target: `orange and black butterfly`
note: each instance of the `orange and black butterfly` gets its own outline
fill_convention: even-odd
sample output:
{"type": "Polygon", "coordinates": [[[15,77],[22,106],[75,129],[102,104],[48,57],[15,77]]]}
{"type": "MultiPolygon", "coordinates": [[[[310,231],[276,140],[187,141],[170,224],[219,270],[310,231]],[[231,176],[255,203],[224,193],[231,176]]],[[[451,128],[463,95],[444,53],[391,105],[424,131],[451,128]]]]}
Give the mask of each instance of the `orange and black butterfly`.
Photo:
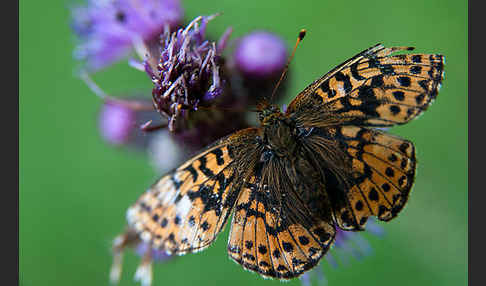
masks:
{"type": "Polygon", "coordinates": [[[135,230],[143,241],[154,248],[177,254],[201,251],[211,244],[233,214],[228,245],[229,256],[245,268],[267,277],[286,279],[294,278],[315,266],[333,243],[337,228],[352,231],[364,230],[368,217],[374,216],[383,221],[390,221],[402,210],[408,198],[414,179],[416,164],[414,145],[409,141],[386,133],[376,128],[405,124],[425,111],[437,95],[443,76],[444,56],[435,54],[391,54],[397,51],[410,51],[414,48],[404,47],[387,48],[379,44],[356,55],[311,84],[292,101],[284,113],[275,105],[264,103],[259,106],[260,127],[244,129],[219,140],[178,168],[163,176],[130,207],[127,213],[128,225],[135,230]]]}

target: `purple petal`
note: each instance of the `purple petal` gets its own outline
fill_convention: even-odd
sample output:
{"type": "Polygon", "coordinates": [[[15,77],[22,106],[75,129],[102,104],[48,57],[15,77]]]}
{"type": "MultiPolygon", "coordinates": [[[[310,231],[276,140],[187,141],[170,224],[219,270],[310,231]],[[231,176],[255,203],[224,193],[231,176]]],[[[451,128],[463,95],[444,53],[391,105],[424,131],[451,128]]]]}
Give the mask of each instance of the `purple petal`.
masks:
{"type": "Polygon", "coordinates": [[[229,38],[231,35],[233,31],[232,27],[230,27],[226,29],[226,30],[223,34],[218,41],[217,46],[217,54],[221,54],[222,52],[226,47],[228,43],[229,38]]]}

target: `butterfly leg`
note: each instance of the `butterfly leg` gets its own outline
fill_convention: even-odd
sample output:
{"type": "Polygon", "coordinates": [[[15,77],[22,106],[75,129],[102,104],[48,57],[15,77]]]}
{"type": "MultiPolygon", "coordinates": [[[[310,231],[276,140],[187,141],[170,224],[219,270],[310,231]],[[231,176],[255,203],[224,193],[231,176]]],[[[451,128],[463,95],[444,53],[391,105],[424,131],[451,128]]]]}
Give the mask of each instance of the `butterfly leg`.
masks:
{"type": "Polygon", "coordinates": [[[151,248],[149,247],[145,253],[140,264],[137,269],[135,275],[134,280],[140,282],[142,286],[151,286],[153,277],[152,272],[152,256],[151,252],[152,252],[151,248]]]}
{"type": "Polygon", "coordinates": [[[128,229],[124,233],[119,235],[114,239],[112,248],[113,256],[113,263],[110,272],[110,282],[113,284],[118,284],[121,278],[123,258],[123,253],[126,247],[133,246],[140,242],[138,237],[134,230],[128,229]]]}

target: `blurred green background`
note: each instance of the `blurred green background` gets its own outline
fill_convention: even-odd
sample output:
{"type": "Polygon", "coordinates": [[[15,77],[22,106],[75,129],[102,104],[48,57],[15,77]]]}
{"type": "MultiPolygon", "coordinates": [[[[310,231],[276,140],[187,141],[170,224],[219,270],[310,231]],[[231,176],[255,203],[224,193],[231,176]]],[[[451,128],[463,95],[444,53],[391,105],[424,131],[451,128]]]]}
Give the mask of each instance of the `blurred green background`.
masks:
{"type": "MultiPolygon", "coordinates": [[[[419,161],[416,184],[407,207],[399,218],[387,224],[381,223],[387,234],[381,238],[365,234],[375,252],[361,261],[351,259],[351,264],[335,269],[322,262],[329,285],[467,285],[467,192],[467,153],[467,60],[467,1],[418,0],[400,1],[222,1],[185,0],[183,4],[186,11],[186,19],[218,12],[225,13],[209,24],[209,34],[217,38],[230,24],[234,29],[234,38],[255,29],[266,29],[278,33],[292,46],[300,28],[306,28],[308,33],[292,64],[292,76],[288,101],[309,83],[354,54],[379,42],[388,45],[413,45],[418,52],[441,53],[446,56],[446,78],[437,100],[423,116],[407,125],[395,128],[390,131],[415,142],[419,161]]],[[[22,0],[20,4],[20,168],[20,285],[107,285],[111,261],[110,246],[113,237],[122,231],[125,225],[125,210],[160,174],[155,173],[144,155],[108,146],[98,137],[97,115],[101,102],[82,82],[73,76],[74,62],[72,58],[73,38],[69,26],[69,1],[46,1],[22,0]]],[[[201,253],[187,255],[169,263],[154,265],[154,285],[281,285],[279,281],[266,280],[246,271],[226,258],[227,228],[212,247],[201,253]]],[[[94,75],[97,82],[111,94],[139,87],[151,87],[146,75],[130,68],[123,62],[94,75]]],[[[121,285],[135,285],[132,278],[140,259],[129,250],[126,255],[121,285]]],[[[295,280],[285,285],[299,285],[300,281],[295,280]]]]}

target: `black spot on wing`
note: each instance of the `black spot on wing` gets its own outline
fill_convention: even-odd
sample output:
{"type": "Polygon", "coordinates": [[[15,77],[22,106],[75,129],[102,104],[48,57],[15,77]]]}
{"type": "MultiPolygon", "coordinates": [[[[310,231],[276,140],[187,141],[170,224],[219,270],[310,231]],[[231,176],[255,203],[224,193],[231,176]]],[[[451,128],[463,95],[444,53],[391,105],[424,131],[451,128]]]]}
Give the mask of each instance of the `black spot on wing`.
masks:
{"type": "Polygon", "coordinates": [[[380,71],[385,75],[390,75],[394,74],[394,70],[392,65],[390,64],[384,64],[380,66],[380,71]]]}
{"type": "Polygon", "coordinates": [[[299,236],[298,238],[300,243],[305,246],[306,245],[310,242],[307,236],[299,236]]]}
{"type": "MultiPolygon", "coordinates": [[[[184,169],[184,170],[189,172],[191,175],[193,179],[193,182],[196,182],[198,178],[198,174],[194,167],[191,165],[190,165],[184,169]]],[[[175,181],[174,178],[173,181],[175,181]]]]}
{"type": "Polygon", "coordinates": [[[422,69],[420,66],[413,66],[410,68],[410,72],[413,74],[420,74],[422,69]]]}
{"type": "Polygon", "coordinates": [[[329,82],[330,81],[326,80],[320,85],[320,89],[321,88],[323,92],[329,92],[330,87],[329,86],[329,82]]]}
{"type": "Polygon", "coordinates": [[[420,63],[422,62],[422,58],[421,55],[416,55],[412,56],[412,61],[415,63],[420,63]]]}
{"type": "Polygon", "coordinates": [[[396,114],[400,113],[400,107],[396,105],[391,105],[390,108],[390,112],[394,115],[398,115],[396,114]]]}
{"type": "Polygon", "coordinates": [[[283,241],[285,242],[282,242],[283,249],[287,252],[292,252],[293,250],[293,245],[290,243],[283,241]]]}
{"type": "Polygon", "coordinates": [[[215,155],[217,162],[218,165],[220,166],[224,164],[223,153],[221,149],[222,148],[218,148],[211,151],[211,153],[215,155]]]}
{"type": "Polygon", "coordinates": [[[375,188],[373,186],[370,191],[368,196],[371,201],[378,201],[379,199],[379,195],[375,188]]]}
{"type": "Polygon", "coordinates": [[[370,84],[372,88],[379,87],[380,87],[384,85],[383,76],[384,75],[379,75],[374,77],[373,77],[371,81],[371,84],[370,84]]]}
{"type": "Polygon", "coordinates": [[[262,245],[259,245],[258,249],[259,253],[263,255],[267,253],[267,250],[266,246],[262,245]]]}
{"type": "Polygon", "coordinates": [[[394,91],[393,94],[394,98],[398,100],[398,101],[402,101],[405,99],[405,95],[404,92],[400,91],[394,91]]]}
{"type": "Polygon", "coordinates": [[[343,84],[343,86],[345,93],[349,93],[352,89],[352,84],[351,84],[349,75],[346,75],[341,72],[337,72],[335,76],[336,80],[341,81],[343,84]]]}
{"type": "Polygon", "coordinates": [[[358,81],[365,80],[366,78],[360,75],[357,69],[358,63],[360,62],[355,62],[355,63],[351,65],[351,74],[354,79],[358,81]]]}
{"type": "Polygon", "coordinates": [[[199,169],[206,177],[211,178],[215,175],[214,174],[209,168],[208,169],[206,165],[207,163],[207,159],[204,157],[202,157],[197,160],[200,162],[200,166],[199,169]]]}
{"type": "Polygon", "coordinates": [[[381,187],[385,192],[388,192],[391,188],[389,184],[387,183],[383,183],[381,187]]]}
{"type": "Polygon", "coordinates": [[[401,76],[397,78],[398,83],[402,86],[404,87],[408,87],[412,84],[411,83],[410,77],[406,76],[401,76]]]}

